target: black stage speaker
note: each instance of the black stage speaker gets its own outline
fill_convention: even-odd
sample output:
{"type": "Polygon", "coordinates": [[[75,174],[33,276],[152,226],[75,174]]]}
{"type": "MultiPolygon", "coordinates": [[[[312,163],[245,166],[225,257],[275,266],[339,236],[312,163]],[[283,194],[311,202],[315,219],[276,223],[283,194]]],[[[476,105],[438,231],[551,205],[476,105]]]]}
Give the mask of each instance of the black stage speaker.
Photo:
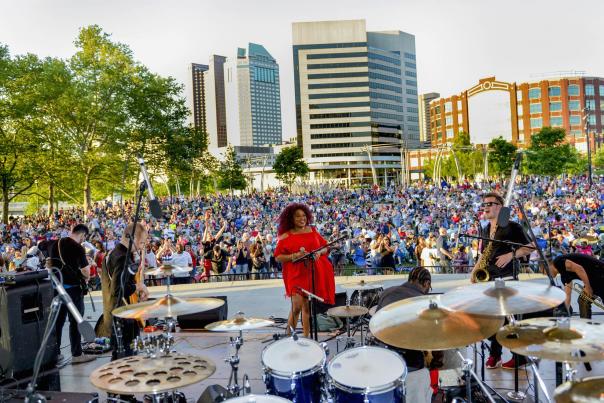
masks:
{"type": "Polygon", "coordinates": [[[324,303],[318,302],[316,303],[317,313],[318,314],[324,314],[328,311],[327,310],[336,306],[344,306],[346,305],[346,301],[347,293],[345,292],[337,292],[335,295],[335,304],[333,305],[329,305],[324,303]]]}
{"type": "MultiPolygon", "coordinates": [[[[39,282],[20,286],[0,287],[0,364],[5,372],[9,371],[16,377],[32,370],[37,352],[41,344],[53,297],[53,290],[50,281],[39,281],[39,282]]],[[[53,328],[42,361],[42,368],[55,363],[57,359],[57,353],[55,332],[53,328]]]]}
{"type": "Polygon", "coordinates": [[[215,309],[199,313],[178,316],[177,319],[179,326],[182,330],[203,330],[206,325],[214,322],[226,320],[228,317],[228,309],[227,296],[214,296],[210,298],[217,298],[226,301],[223,305],[215,309]]]}

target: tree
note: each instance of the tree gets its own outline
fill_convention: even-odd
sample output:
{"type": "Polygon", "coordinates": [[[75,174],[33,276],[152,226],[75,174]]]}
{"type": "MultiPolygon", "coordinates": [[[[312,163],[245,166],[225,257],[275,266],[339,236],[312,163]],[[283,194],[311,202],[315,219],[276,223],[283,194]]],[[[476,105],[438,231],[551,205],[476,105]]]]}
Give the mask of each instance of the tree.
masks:
{"type": "Polygon", "coordinates": [[[540,131],[531,137],[531,144],[527,151],[527,162],[526,167],[530,174],[556,176],[564,172],[569,165],[576,163],[577,154],[573,152],[571,145],[565,142],[565,131],[561,128],[543,127],[540,131]]]}
{"type": "Polygon", "coordinates": [[[232,145],[229,144],[225,152],[224,159],[220,164],[219,178],[218,185],[220,189],[228,189],[232,195],[234,190],[242,190],[246,188],[247,183],[243,173],[243,169],[239,162],[235,151],[232,145]]]}
{"type": "Polygon", "coordinates": [[[303,177],[308,174],[309,168],[303,157],[303,152],[301,148],[296,146],[292,146],[283,148],[280,153],[276,156],[273,168],[278,179],[287,185],[290,190],[296,178],[303,177]]]}
{"type": "Polygon", "coordinates": [[[515,158],[517,147],[513,144],[507,141],[501,136],[493,139],[489,144],[488,162],[490,166],[490,171],[496,175],[508,175],[511,171],[515,158]]]}
{"type": "Polygon", "coordinates": [[[603,168],[604,170],[604,147],[600,147],[596,152],[594,156],[593,157],[593,164],[594,168],[602,170],[603,168]]]}

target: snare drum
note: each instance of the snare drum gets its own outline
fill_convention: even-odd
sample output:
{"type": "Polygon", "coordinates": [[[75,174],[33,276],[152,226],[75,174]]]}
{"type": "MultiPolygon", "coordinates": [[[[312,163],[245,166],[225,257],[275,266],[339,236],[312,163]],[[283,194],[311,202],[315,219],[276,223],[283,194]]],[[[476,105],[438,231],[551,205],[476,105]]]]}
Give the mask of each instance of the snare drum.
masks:
{"type": "Polygon", "coordinates": [[[310,339],[302,338],[295,339],[287,338],[275,342],[265,348],[262,353],[262,363],[264,370],[264,378],[268,394],[280,396],[294,401],[298,403],[319,403],[321,399],[321,390],[323,371],[326,359],[326,353],[320,344],[310,339]]]}
{"type": "Polygon", "coordinates": [[[405,392],[404,383],[407,373],[406,365],[403,359],[396,353],[380,347],[363,346],[347,350],[339,354],[330,361],[327,368],[333,403],[405,403],[405,392]]]}
{"type": "Polygon", "coordinates": [[[249,394],[251,395],[246,395],[229,399],[225,402],[238,403],[291,403],[291,401],[277,396],[265,395],[259,395],[249,394]]]}

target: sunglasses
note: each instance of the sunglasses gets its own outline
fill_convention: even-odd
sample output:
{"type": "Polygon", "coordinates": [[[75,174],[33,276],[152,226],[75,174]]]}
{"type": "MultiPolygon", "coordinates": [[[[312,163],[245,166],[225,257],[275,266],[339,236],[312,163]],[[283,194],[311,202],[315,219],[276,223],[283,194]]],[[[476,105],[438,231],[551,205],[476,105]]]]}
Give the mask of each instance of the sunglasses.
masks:
{"type": "Polygon", "coordinates": [[[500,203],[494,202],[483,202],[485,203],[481,203],[481,207],[490,207],[496,205],[501,205],[500,203]]]}

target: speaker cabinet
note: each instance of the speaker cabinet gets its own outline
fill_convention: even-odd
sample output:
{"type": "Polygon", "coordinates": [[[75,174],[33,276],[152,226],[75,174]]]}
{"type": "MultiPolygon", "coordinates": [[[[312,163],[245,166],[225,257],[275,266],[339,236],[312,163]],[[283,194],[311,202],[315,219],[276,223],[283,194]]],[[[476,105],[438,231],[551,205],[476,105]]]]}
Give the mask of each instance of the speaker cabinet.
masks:
{"type": "Polygon", "coordinates": [[[217,298],[226,301],[223,305],[215,309],[203,312],[178,316],[177,319],[179,326],[182,330],[203,330],[205,326],[211,323],[228,319],[228,309],[227,296],[214,296],[210,298],[217,298]]]}

